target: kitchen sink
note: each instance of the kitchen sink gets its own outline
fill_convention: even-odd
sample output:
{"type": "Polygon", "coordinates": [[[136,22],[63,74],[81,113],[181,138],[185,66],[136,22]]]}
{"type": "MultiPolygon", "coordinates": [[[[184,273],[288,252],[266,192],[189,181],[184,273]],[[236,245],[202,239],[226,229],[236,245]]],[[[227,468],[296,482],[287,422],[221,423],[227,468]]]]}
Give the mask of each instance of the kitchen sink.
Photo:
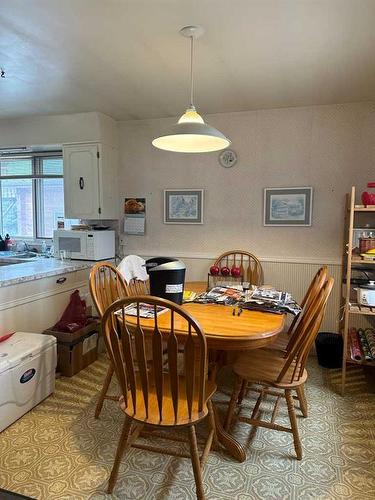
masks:
{"type": "Polygon", "coordinates": [[[0,254],[0,266],[7,266],[22,263],[33,261],[37,258],[37,253],[29,251],[21,252],[2,251],[0,254]]]}
{"type": "Polygon", "coordinates": [[[0,267],[5,266],[13,265],[16,264],[21,263],[26,261],[18,261],[12,260],[0,259],[0,267]]]}
{"type": "MultiPolygon", "coordinates": [[[[18,259],[28,259],[37,257],[37,254],[34,252],[23,252],[17,253],[19,252],[14,252],[14,255],[8,256],[8,258],[13,259],[11,258],[18,259]]],[[[1,259],[1,255],[0,257],[1,259]]]]}

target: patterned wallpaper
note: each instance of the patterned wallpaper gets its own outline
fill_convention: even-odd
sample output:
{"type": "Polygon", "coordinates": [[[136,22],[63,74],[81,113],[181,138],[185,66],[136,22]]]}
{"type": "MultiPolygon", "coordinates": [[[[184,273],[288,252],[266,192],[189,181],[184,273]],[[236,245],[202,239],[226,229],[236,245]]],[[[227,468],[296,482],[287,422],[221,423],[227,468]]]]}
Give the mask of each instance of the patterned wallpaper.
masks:
{"type": "Polygon", "coordinates": [[[210,115],[205,119],[232,139],[232,146],[239,158],[237,165],[229,170],[219,166],[217,153],[186,155],[160,151],[152,147],[151,140],[176,120],[166,119],[120,122],[120,196],[147,196],[147,224],[145,236],[126,236],[125,253],[161,254],[166,252],[203,253],[217,255],[223,250],[236,247],[248,249],[263,258],[297,258],[339,262],[342,250],[344,203],[345,194],[354,183],[361,192],[373,177],[375,160],[375,102],[278,109],[210,115]],[[263,226],[263,187],[310,186],[314,187],[313,212],[313,226],[307,228],[263,226]],[[164,188],[205,188],[204,222],[202,226],[186,225],[170,226],[163,224],[163,192],[164,188]]]}

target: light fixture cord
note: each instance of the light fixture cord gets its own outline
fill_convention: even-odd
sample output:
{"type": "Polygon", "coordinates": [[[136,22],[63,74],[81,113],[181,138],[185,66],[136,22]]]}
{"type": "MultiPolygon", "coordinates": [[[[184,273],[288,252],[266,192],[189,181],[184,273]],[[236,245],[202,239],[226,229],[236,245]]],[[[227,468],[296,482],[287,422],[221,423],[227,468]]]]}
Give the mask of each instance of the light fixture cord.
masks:
{"type": "Polygon", "coordinates": [[[191,36],[191,59],[190,78],[190,107],[194,109],[194,96],[193,98],[194,92],[194,68],[193,64],[194,56],[194,38],[195,37],[191,36]]]}

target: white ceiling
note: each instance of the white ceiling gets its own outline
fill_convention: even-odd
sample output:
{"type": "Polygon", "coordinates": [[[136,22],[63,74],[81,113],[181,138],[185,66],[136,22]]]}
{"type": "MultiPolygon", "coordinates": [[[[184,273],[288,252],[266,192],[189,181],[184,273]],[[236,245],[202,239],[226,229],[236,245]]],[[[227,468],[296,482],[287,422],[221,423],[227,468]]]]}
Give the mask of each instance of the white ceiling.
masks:
{"type": "Polygon", "coordinates": [[[0,0],[0,66],[6,70],[6,79],[0,79],[0,118],[36,114],[68,113],[88,111],[101,111],[117,119],[134,119],[180,115],[188,103],[189,42],[178,35],[178,30],[186,24],[202,24],[206,30],[205,36],[198,41],[196,49],[196,105],[201,114],[277,107],[375,100],[375,0],[0,0]]]}

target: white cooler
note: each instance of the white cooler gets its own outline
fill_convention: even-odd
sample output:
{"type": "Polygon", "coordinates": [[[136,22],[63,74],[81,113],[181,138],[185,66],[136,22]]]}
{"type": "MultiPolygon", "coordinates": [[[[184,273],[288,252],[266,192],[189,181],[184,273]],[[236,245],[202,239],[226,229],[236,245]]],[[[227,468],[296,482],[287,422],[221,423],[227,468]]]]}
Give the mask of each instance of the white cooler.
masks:
{"type": "Polygon", "coordinates": [[[55,373],[57,358],[56,338],[49,335],[21,332],[17,332],[6,341],[0,343],[0,432],[27,412],[52,393],[55,387],[55,373]]]}

